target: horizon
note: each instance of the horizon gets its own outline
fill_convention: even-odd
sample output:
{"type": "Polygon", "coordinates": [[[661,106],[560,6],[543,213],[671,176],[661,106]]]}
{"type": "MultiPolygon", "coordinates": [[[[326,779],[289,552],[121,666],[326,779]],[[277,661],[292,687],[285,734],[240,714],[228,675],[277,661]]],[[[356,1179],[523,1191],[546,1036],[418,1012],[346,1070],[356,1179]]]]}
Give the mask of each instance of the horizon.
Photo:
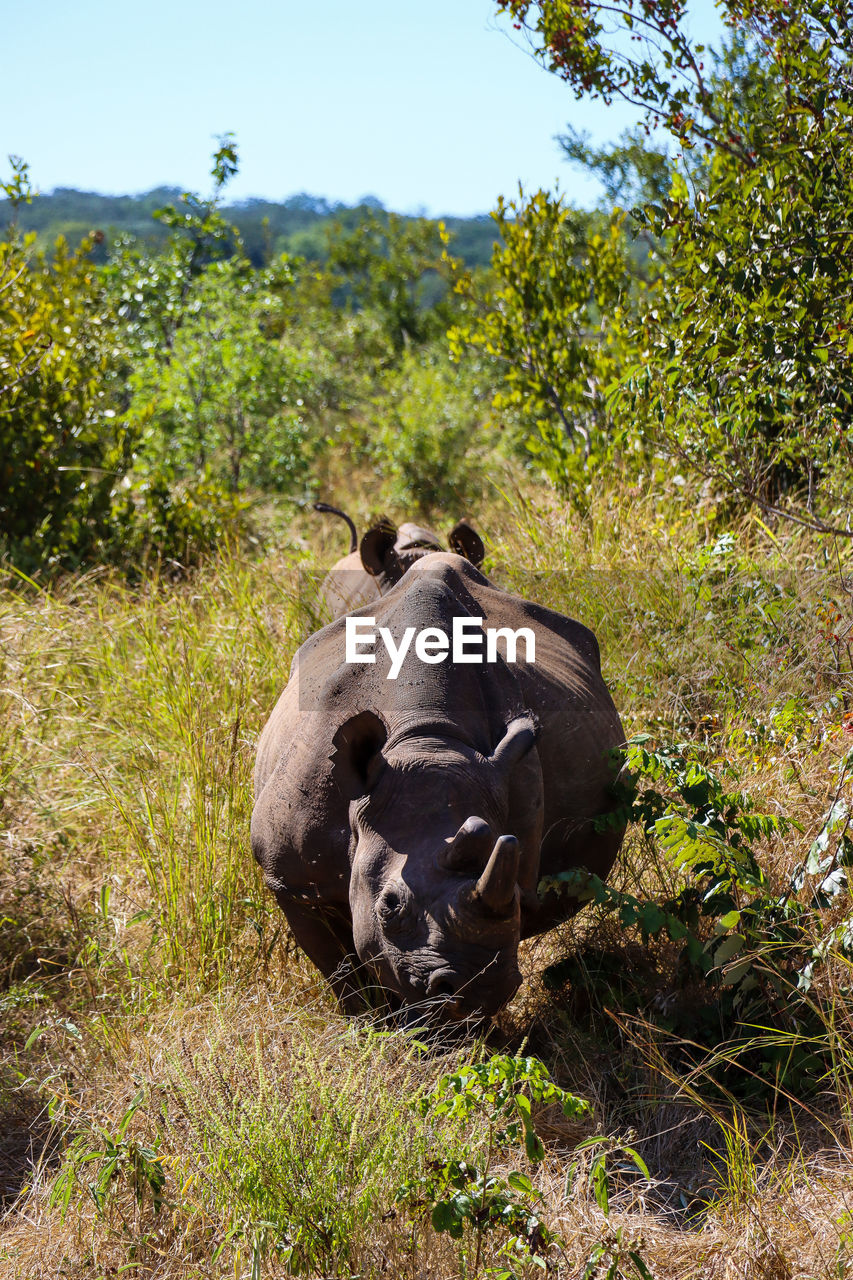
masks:
{"type": "MultiPolygon", "coordinates": [[[[219,206],[224,209],[249,209],[253,204],[286,207],[302,200],[310,210],[320,215],[366,207],[408,218],[423,217],[433,221],[443,218],[471,221],[491,219],[491,211],[487,210],[479,213],[461,214],[446,212],[427,213],[422,211],[402,211],[390,207],[371,192],[352,202],[331,199],[327,196],[307,191],[296,191],[279,199],[250,195],[229,199],[227,186],[219,206]]],[[[47,190],[33,189],[32,200],[71,195],[111,200],[139,200],[154,194],[179,198],[188,192],[188,188],[171,184],[160,184],[137,191],[107,191],[63,185],[47,190]]],[[[8,202],[4,197],[0,202],[0,208],[8,202]]]]}

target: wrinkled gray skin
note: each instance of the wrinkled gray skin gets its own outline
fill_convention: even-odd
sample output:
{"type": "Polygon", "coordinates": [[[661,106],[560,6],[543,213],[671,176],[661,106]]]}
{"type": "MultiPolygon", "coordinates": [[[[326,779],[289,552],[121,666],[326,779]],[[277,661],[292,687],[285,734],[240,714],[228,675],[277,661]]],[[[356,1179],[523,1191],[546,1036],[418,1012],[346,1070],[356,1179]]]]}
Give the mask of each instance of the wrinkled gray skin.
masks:
{"type": "Polygon", "coordinates": [[[617,830],[593,831],[591,819],[611,808],[609,749],[624,742],[622,726],[600,673],[598,646],[592,633],[575,621],[497,589],[464,558],[443,552],[420,558],[387,594],[360,612],[390,629],[398,643],[405,627],[439,626],[451,634],[454,615],[482,616],[485,626],[532,627],[536,637],[535,662],[425,665],[411,647],[396,681],[386,679],[389,662],[383,644],[376,645],[376,664],[345,664],[345,619],[337,620],[309,638],[294,658],[290,680],[260,738],[255,776],[256,802],[252,822],[252,848],[298,942],[332,984],[344,1009],[357,1010],[371,981],[384,988],[393,1006],[426,1007],[443,1019],[481,1019],[493,1015],[518,989],[518,940],[540,933],[579,909],[577,901],[552,893],[540,902],[536,891],[539,878],[579,865],[604,878],[614,862],[622,836],[617,830]]]}
{"type": "MultiPolygon", "coordinates": [[[[328,504],[314,503],[315,510],[338,516],[346,522],[351,532],[350,552],[332,567],[320,587],[320,597],[325,615],[330,618],[337,618],[363,607],[387,592],[416,560],[428,554],[445,549],[435,532],[409,522],[397,527],[384,517],[366,531],[359,544],[354,524],[344,512],[328,504]]],[[[448,533],[448,547],[478,567],[483,561],[485,550],[479,535],[467,521],[461,519],[448,533]]]]}

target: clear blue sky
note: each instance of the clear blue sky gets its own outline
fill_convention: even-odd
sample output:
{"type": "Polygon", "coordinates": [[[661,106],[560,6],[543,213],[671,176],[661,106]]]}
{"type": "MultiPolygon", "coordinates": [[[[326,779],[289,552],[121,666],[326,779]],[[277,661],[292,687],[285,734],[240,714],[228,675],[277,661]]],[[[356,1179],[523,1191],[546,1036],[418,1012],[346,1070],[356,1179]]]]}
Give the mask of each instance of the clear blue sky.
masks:
{"type": "MultiPolygon", "coordinates": [[[[146,0],[142,5],[94,0],[35,0],[27,5],[5,0],[3,18],[5,53],[0,81],[0,164],[10,152],[24,157],[40,190],[66,186],[111,193],[139,192],[163,184],[206,190],[214,135],[233,129],[241,151],[241,172],[228,190],[232,199],[260,196],[278,200],[299,191],[349,202],[371,193],[396,211],[468,214],[490,210],[498,194],[512,195],[521,180],[527,188],[557,184],[580,205],[593,203],[597,188],[563,161],[554,137],[570,121],[600,141],[616,137],[632,118],[623,108],[576,102],[568,88],[542,70],[511,38],[509,24],[495,20],[492,0],[325,0],[316,4],[286,0],[146,0]]],[[[691,7],[696,34],[712,39],[718,30],[712,0],[695,0],[691,7]]]]}

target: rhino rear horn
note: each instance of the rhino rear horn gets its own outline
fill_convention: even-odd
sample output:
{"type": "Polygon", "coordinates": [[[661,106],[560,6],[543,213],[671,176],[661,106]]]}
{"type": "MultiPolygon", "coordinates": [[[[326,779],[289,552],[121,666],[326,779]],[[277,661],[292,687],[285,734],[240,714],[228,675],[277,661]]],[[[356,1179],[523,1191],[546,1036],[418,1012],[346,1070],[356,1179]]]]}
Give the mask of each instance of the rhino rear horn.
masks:
{"type": "Polygon", "coordinates": [[[514,906],[520,859],[520,847],[518,839],[511,835],[505,835],[498,838],[485,869],[475,884],[474,899],[495,915],[509,914],[514,906]]]}
{"type": "Polygon", "coordinates": [[[481,565],[485,556],[485,547],[478,533],[465,519],[458,521],[448,535],[448,545],[452,551],[464,557],[476,567],[481,565]]]}
{"type": "Polygon", "coordinates": [[[450,872],[479,871],[485,864],[492,846],[492,833],[487,821],[472,815],[465,822],[446,847],[438,856],[439,868],[450,872]]]}

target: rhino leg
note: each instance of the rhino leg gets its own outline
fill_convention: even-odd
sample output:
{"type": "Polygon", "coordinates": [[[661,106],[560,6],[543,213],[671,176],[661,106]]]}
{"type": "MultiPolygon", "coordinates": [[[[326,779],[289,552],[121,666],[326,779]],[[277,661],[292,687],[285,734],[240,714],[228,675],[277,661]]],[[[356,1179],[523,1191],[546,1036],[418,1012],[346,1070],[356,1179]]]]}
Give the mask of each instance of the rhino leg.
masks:
{"type": "Polygon", "coordinates": [[[378,1003],[375,981],[370,973],[365,971],[356,953],[349,918],[333,907],[321,907],[288,899],[278,901],[283,909],[295,941],[328,981],[342,1012],[351,1015],[360,1014],[378,1003]]]}

